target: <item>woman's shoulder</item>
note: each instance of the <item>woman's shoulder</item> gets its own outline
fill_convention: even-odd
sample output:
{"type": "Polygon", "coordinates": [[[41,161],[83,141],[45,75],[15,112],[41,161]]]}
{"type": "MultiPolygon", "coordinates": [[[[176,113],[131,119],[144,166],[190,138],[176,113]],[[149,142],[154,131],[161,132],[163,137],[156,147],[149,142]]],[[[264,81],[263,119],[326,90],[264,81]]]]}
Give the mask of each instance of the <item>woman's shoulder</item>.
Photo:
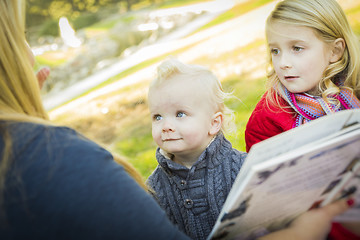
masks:
{"type": "Polygon", "coordinates": [[[89,160],[100,157],[99,155],[107,156],[112,159],[111,154],[96,143],[87,138],[75,130],[68,127],[43,124],[28,122],[7,122],[7,127],[11,136],[12,148],[15,156],[20,157],[27,158],[36,156],[40,159],[44,159],[46,158],[55,160],[57,159],[64,158],[64,156],[69,159],[84,159],[85,157],[89,160]]]}
{"type": "Polygon", "coordinates": [[[37,138],[46,137],[51,137],[55,135],[58,137],[73,137],[79,134],[73,129],[63,126],[58,126],[44,123],[26,122],[8,121],[4,121],[6,122],[1,122],[2,127],[8,130],[12,138],[16,141],[29,141],[33,140],[37,138]]]}
{"type": "Polygon", "coordinates": [[[38,123],[30,122],[6,122],[6,128],[10,130],[11,137],[19,141],[21,140],[25,141],[29,141],[33,140],[37,138],[45,138],[52,141],[56,140],[65,139],[74,139],[72,140],[78,139],[82,141],[91,141],[85,137],[74,129],[64,126],[59,126],[55,125],[38,123]]]}

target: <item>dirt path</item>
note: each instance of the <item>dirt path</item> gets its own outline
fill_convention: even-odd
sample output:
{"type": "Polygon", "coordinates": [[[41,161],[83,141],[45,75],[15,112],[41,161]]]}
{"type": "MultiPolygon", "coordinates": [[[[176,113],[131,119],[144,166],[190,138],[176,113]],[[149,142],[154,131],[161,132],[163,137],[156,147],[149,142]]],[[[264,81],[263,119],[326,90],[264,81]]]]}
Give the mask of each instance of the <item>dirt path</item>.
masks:
{"type": "MultiPolygon", "coordinates": [[[[175,56],[185,62],[190,63],[199,58],[203,58],[220,56],[225,53],[231,52],[252,42],[256,39],[264,39],[264,32],[265,20],[278,1],[275,1],[234,19],[197,33],[188,37],[175,40],[162,42],[142,49],[137,52],[135,57],[140,58],[142,57],[147,59],[150,56],[157,56],[183,48],[190,46],[192,47],[175,56]]],[[[143,82],[145,83],[149,81],[154,77],[158,62],[120,80],[90,93],[85,96],[80,98],[49,112],[51,118],[55,118],[60,115],[73,109],[86,109],[89,102],[95,99],[131,85],[143,82]]],[[[265,55],[255,60],[242,61],[242,67],[238,64],[237,68],[244,69],[249,68],[251,64],[260,65],[265,61],[265,55]]],[[[221,70],[216,70],[219,78],[225,78],[235,70],[234,67],[223,64],[221,70]]],[[[338,0],[344,9],[350,8],[359,5],[356,1],[348,0],[338,0]]],[[[264,74],[264,69],[260,69],[260,74],[264,74]]],[[[145,88],[139,91],[146,91],[145,88]]],[[[113,102],[113,99],[108,100],[113,102]]]]}
{"type": "MultiPolygon", "coordinates": [[[[188,37],[176,40],[164,42],[143,49],[136,53],[140,56],[152,55],[154,52],[161,53],[171,52],[189,46],[194,46],[189,49],[176,56],[182,61],[191,62],[197,58],[203,57],[216,56],[229,52],[246,45],[258,38],[263,38],[264,34],[264,25],[266,17],[274,7],[275,2],[273,2],[239,17],[195,34],[188,37]]],[[[92,92],[83,97],[75,100],[54,110],[50,111],[50,117],[53,118],[63,113],[75,108],[79,108],[85,105],[94,99],[120,89],[136,83],[149,81],[153,78],[158,62],[124,78],[114,83],[92,92]]]]}

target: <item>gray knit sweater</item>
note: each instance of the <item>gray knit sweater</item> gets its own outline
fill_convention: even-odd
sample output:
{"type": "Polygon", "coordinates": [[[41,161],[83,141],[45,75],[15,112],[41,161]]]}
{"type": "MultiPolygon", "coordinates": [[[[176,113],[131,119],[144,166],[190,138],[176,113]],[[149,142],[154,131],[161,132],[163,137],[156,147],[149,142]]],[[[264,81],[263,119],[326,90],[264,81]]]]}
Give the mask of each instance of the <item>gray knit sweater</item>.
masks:
{"type": "Polygon", "coordinates": [[[231,143],[220,133],[215,139],[200,156],[196,163],[189,169],[166,158],[157,148],[156,157],[159,164],[147,181],[148,185],[155,191],[154,196],[160,205],[166,212],[170,220],[193,239],[206,239],[215,223],[228,194],[240,168],[245,159],[246,154],[233,149],[231,143]]]}

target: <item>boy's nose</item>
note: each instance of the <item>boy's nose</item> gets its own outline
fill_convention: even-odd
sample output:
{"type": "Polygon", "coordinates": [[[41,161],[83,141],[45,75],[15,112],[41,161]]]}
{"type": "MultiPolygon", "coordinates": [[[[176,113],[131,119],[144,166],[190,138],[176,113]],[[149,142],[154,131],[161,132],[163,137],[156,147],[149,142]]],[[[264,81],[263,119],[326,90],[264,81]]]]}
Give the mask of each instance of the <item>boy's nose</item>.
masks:
{"type": "Polygon", "coordinates": [[[173,125],[170,121],[165,121],[163,125],[162,130],[164,132],[173,132],[175,129],[173,125]]]}

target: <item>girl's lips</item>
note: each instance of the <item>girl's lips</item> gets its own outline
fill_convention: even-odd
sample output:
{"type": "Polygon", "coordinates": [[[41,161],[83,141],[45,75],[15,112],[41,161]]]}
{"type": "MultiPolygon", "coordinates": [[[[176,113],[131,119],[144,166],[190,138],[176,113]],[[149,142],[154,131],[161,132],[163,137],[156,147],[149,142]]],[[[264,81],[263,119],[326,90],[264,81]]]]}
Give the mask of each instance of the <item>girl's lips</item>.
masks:
{"type": "Polygon", "coordinates": [[[285,78],[284,76],[285,80],[290,81],[294,80],[298,78],[298,76],[285,76],[285,78]]]}

